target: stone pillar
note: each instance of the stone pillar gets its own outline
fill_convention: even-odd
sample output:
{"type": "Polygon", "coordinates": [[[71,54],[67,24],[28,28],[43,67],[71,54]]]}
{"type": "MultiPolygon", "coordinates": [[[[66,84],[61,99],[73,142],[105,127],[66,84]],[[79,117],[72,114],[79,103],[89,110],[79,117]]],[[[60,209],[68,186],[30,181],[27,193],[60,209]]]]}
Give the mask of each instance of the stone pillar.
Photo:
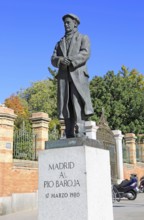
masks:
{"type": "Polygon", "coordinates": [[[117,182],[119,183],[124,179],[124,175],[123,170],[124,169],[123,166],[123,153],[122,144],[122,140],[124,136],[124,134],[123,136],[120,130],[113,130],[114,137],[116,141],[116,147],[117,163],[117,173],[118,177],[117,182]]]}
{"type": "Polygon", "coordinates": [[[3,106],[0,106],[0,162],[12,162],[13,156],[13,135],[14,125],[14,121],[16,117],[15,113],[14,115],[14,110],[11,109],[3,106]]]}
{"type": "Polygon", "coordinates": [[[143,164],[144,160],[144,143],[140,142],[142,143],[137,143],[136,149],[137,148],[139,148],[135,150],[137,151],[138,150],[139,151],[138,156],[137,160],[138,159],[137,161],[142,162],[143,164]]]}
{"type": "Polygon", "coordinates": [[[135,142],[136,138],[135,134],[131,133],[127,133],[127,135],[126,133],[124,137],[126,146],[128,148],[130,159],[130,163],[132,164],[136,164],[136,143],[135,142]]]}
{"type": "Polygon", "coordinates": [[[14,122],[16,115],[14,114],[14,110],[11,109],[4,106],[0,106],[0,197],[2,196],[11,195],[12,182],[11,179],[11,173],[13,158],[13,138],[14,122]]]}
{"type": "Polygon", "coordinates": [[[64,120],[60,120],[60,124],[61,134],[61,139],[66,138],[65,135],[65,124],[64,120]]]}
{"type": "Polygon", "coordinates": [[[49,118],[47,113],[39,112],[37,113],[32,113],[32,117],[31,117],[33,132],[36,136],[36,147],[37,151],[40,150],[44,150],[45,148],[45,142],[48,141],[48,133],[49,123],[51,119],[49,118]]]}
{"type": "MultiPolygon", "coordinates": [[[[144,143],[142,143],[140,144],[141,148],[141,162],[143,162],[144,164],[144,143]]],[[[143,139],[143,141],[144,141],[144,140],[143,139]]]]}
{"type": "Polygon", "coordinates": [[[97,130],[99,127],[95,125],[97,124],[93,121],[85,121],[86,136],[91,139],[95,139],[96,141],[96,134],[97,130]]]}

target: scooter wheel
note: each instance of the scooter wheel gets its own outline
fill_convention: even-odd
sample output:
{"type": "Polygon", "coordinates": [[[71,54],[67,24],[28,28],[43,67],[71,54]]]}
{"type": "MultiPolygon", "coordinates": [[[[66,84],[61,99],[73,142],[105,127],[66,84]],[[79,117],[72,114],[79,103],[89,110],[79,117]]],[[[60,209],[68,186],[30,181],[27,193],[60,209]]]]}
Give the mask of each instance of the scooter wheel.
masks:
{"type": "Polygon", "coordinates": [[[132,190],[131,190],[127,193],[131,193],[133,195],[129,198],[127,199],[129,200],[135,200],[137,196],[137,192],[136,192],[132,190]]]}

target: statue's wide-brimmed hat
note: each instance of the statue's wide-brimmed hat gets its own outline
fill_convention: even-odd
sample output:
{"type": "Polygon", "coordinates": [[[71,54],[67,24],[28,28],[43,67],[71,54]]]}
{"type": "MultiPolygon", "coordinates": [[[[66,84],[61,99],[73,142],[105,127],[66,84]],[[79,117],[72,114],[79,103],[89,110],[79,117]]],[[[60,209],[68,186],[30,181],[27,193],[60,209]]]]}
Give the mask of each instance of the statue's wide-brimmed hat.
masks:
{"type": "Polygon", "coordinates": [[[69,17],[77,21],[78,24],[80,24],[80,20],[79,17],[73,14],[67,14],[63,16],[63,18],[62,16],[63,22],[65,18],[68,17],[69,17]]]}

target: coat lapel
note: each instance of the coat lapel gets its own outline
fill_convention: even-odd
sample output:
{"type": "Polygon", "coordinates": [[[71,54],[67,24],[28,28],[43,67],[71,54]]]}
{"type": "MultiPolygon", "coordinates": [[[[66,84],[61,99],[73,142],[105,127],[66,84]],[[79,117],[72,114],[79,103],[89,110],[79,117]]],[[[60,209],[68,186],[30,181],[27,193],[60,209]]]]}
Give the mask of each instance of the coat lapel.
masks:
{"type": "Polygon", "coordinates": [[[70,55],[75,44],[77,40],[79,35],[77,31],[73,36],[71,41],[68,53],[68,55],[70,55]]]}
{"type": "Polygon", "coordinates": [[[63,37],[60,42],[60,47],[64,57],[66,57],[66,48],[65,37],[63,37]]]}

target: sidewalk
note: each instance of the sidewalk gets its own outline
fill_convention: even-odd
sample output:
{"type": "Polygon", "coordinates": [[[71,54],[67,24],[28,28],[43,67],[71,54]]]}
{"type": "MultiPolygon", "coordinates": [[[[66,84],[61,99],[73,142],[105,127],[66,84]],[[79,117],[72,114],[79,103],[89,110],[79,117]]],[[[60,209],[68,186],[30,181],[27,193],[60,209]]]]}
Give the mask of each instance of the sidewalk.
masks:
{"type": "Polygon", "coordinates": [[[2,216],[0,216],[0,220],[37,220],[37,210],[29,210],[31,211],[26,211],[14,213],[2,216]]]}
{"type": "MultiPolygon", "coordinates": [[[[136,200],[132,201],[127,200],[122,200],[119,202],[115,202],[113,207],[114,213],[114,220],[144,220],[144,193],[140,193],[142,194],[138,194],[138,196],[136,200]]],[[[3,216],[0,216],[0,220],[37,220],[37,210],[30,210],[32,211],[27,211],[16,213],[11,214],[3,216]]],[[[111,220],[109,219],[104,219],[107,220],[111,220]]]]}

